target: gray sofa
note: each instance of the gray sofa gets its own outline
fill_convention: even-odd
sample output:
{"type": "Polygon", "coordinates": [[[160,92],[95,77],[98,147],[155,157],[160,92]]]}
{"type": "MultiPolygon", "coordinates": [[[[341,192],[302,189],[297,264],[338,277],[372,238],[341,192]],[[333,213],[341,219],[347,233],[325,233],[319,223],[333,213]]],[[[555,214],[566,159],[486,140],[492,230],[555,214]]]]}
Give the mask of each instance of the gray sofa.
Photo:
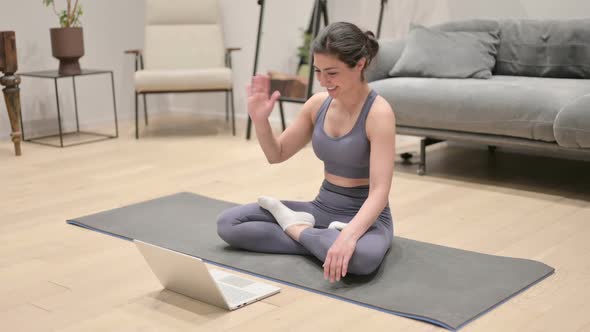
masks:
{"type": "MultiPolygon", "coordinates": [[[[466,141],[486,144],[492,152],[496,146],[513,146],[554,151],[559,156],[565,151],[578,155],[590,156],[590,18],[566,21],[512,20],[473,20],[447,23],[429,28],[434,30],[448,32],[476,32],[491,31],[497,34],[499,40],[490,50],[494,60],[490,78],[458,78],[436,77],[428,73],[419,75],[404,74],[392,77],[392,69],[403,55],[410,40],[380,40],[380,51],[367,72],[367,77],[372,88],[391,103],[396,115],[398,134],[423,137],[418,173],[422,175],[426,170],[425,146],[446,140],[466,141]]],[[[425,54],[424,58],[413,52],[413,62],[437,60],[440,54],[425,54]]],[[[408,153],[401,155],[406,159],[413,157],[408,153]]],[[[450,62],[448,68],[454,68],[450,62]]]]}

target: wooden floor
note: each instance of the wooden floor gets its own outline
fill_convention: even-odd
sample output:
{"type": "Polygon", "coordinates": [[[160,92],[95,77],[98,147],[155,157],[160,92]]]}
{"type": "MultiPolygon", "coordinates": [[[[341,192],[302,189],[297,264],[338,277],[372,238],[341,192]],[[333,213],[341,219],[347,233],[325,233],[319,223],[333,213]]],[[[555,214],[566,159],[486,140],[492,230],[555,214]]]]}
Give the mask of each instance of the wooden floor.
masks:
{"type": "MultiPolygon", "coordinates": [[[[234,138],[224,122],[207,119],[195,121],[154,119],[140,140],[133,139],[131,128],[125,127],[121,138],[61,149],[26,143],[21,157],[14,157],[10,141],[0,141],[0,330],[5,331],[85,331],[96,330],[119,331],[423,331],[443,330],[429,324],[383,313],[283,285],[280,294],[233,312],[227,312],[161,289],[159,284],[132,243],[65,224],[65,220],[181,191],[189,191],[216,198],[241,203],[252,202],[260,194],[298,200],[312,200],[322,179],[322,166],[309,146],[285,164],[268,166],[255,140],[245,141],[242,127],[234,138]]],[[[492,157],[483,149],[444,144],[432,148],[428,155],[428,176],[415,175],[416,165],[397,164],[390,198],[397,236],[486,253],[539,260],[556,268],[554,275],[466,326],[462,331],[590,331],[590,163],[510,153],[500,150],[492,157]]],[[[398,151],[415,151],[418,147],[415,139],[399,137],[398,151]]]]}

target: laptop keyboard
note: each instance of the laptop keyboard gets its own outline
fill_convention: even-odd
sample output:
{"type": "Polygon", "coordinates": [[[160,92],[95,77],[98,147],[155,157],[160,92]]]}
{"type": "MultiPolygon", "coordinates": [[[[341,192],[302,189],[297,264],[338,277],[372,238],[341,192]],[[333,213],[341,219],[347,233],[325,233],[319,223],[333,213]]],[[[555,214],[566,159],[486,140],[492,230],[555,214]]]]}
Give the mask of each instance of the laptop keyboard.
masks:
{"type": "Polygon", "coordinates": [[[218,282],[217,284],[224,295],[230,303],[240,303],[245,301],[255,296],[255,294],[234,287],[218,282]]]}
{"type": "Polygon", "coordinates": [[[238,287],[240,287],[240,288],[249,286],[255,284],[255,282],[248,279],[232,275],[228,275],[218,280],[220,281],[227,284],[238,287]]]}

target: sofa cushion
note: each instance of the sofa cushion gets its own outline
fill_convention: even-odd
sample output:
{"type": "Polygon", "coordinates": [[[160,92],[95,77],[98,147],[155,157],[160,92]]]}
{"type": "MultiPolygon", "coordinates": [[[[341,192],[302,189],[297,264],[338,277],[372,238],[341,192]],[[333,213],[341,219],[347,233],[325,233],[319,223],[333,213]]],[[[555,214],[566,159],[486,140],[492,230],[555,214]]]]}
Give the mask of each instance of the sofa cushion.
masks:
{"type": "MultiPolygon", "coordinates": [[[[371,63],[366,72],[366,77],[369,82],[389,77],[389,73],[401,56],[406,44],[405,39],[379,39],[380,48],[378,53],[371,63]]],[[[499,31],[500,26],[498,20],[474,19],[469,20],[453,21],[432,26],[431,28],[443,31],[447,31],[451,32],[455,31],[478,32],[499,31]]]]}
{"type": "Polygon", "coordinates": [[[401,56],[402,53],[405,47],[405,40],[389,39],[379,39],[379,50],[377,54],[370,64],[365,73],[365,77],[369,82],[389,77],[389,72],[401,56]]]}
{"type": "Polygon", "coordinates": [[[434,24],[431,28],[440,30],[441,31],[455,32],[459,31],[472,32],[492,32],[499,31],[500,27],[500,23],[496,20],[480,19],[470,19],[468,20],[463,20],[451,21],[435,25],[434,24]]]}
{"type": "Polygon", "coordinates": [[[572,148],[590,148],[590,93],[565,106],[558,114],[554,124],[554,129],[556,140],[560,146],[572,148]]]}
{"type": "Polygon", "coordinates": [[[469,79],[394,78],[380,80],[371,83],[372,88],[381,95],[391,104],[396,115],[397,125],[404,126],[449,130],[500,135],[554,142],[553,123],[559,111],[573,100],[590,93],[590,80],[573,80],[508,76],[493,76],[489,80],[469,79]]]}
{"type": "Polygon", "coordinates": [[[494,73],[501,75],[515,75],[545,77],[576,78],[590,78],[590,23],[590,19],[562,20],[517,20],[512,19],[501,21],[501,38],[494,73]]]}
{"type": "Polygon", "coordinates": [[[390,76],[453,78],[489,78],[495,63],[496,48],[499,41],[498,31],[482,32],[449,32],[418,26],[414,26],[407,39],[405,48],[400,58],[390,72],[390,76]]]}

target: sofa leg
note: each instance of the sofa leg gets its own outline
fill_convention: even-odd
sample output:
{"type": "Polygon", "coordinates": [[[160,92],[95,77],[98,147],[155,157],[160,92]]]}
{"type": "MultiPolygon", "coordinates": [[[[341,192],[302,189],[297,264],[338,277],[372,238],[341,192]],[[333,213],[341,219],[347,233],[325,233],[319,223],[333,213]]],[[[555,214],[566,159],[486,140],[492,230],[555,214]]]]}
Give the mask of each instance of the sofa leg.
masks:
{"type": "Polygon", "coordinates": [[[439,140],[426,137],[421,140],[420,155],[420,162],[418,166],[417,174],[423,176],[426,172],[426,147],[437,143],[442,142],[442,140],[439,140]]]}
{"type": "Polygon", "coordinates": [[[421,176],[425,175],[425,165],[421,164],[420,164],[418,170],[417,169],[417,174],[421,176]]]}
{"type": "Polygon", "coordinates": [[[490,154],[494,154],[496,150],[497,147],[492,145],[488,145],[488,151],[490,154]]]}

